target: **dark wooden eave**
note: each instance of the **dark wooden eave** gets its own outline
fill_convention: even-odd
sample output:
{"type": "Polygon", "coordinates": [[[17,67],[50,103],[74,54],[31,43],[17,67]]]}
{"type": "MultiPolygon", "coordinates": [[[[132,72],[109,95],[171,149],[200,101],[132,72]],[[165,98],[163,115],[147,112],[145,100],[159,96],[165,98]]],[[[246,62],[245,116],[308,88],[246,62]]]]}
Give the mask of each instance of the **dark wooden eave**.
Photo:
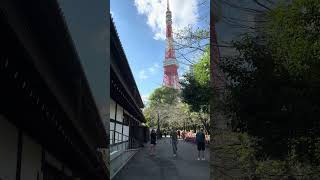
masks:
{"type": "Polygon", "coordinates": [[[127,93],[123,85],[119,79],[118,80],[118,76],[112,68],[111,69],[110,73],[111,77],[111,84],[110,95],[112,99],[113,99],[119,104],[123,107],[132,115],[138,120],[141,122],[146,122],[145,118],[141,110],[135,105],[133,101],[127,93]]]}
{"type": "Polygon", "coordinates": [[[111,51],[112,53],[117,55],[117,58],[112,58],[111,61],[111,68],[113,68],[121,78],[124,82],[123,83],[125,87],[127,92],[135,102],[139,108],[143,108],[144,106],[143,102],[142,100],[133,75],[121,43],[119,36],[115,27],[115,25],[112,19],[110,20],[111,24],[110,34],[111,40],[111,51]]]}
{"type": "Polygon", "coordinates": [[[117,33],[113,22],[111,20],[111,40],[110,44],[111,52],[110,75],[111,79],[111,87],[110,92],[111,98],[115,100],[141,122],[146,122],[143,114],[141,108],[145,107],[144,106],[140,95],[134,79],[129,65],[123,50],[119,37],[117,33]]]}
{"type": "Polygon", "coordinates": [[[70,36],[65,22],[56,0],[46,1],[20,1],[8,0],[8,2],[2,1],[5,14],[9,20],[10,24],[16,32],[21,41],[33,57],[32,60],[36,69],[37,69],[52,92],[57,98],[69,117],[77,128],[81,129],[78,119],[80,115],[79,109],[81,105],[80,95],[86,97],[86,101],[90,103],[93,118],[90,120],[94,122],[95,127],[91,127],[96,134],[95,144],[104,147],[109,147],[105,139],[107,136],[103,125],[96,107],[86,78],[78,56],[70,36]]]}
{"type": "MultiPolygon", "coordinates": [[[[20,73],[25,73],[26,79],[29,75],[34,82],[34,87],[39,94],[43,94],[40,100],[46,99],[46,103],[60,116],[60,126],[67,130],[71,139],[76,141],[78,149],[73,146],[68,145],[68,140],[62,141],[63,135],[59,134],[56,129],[52,128],[49,122],[46,121],[47,114],[36,113],[36,110],[32,109],[28,112],[23,111],[27,115],[26,118],[32,118],[35,124],[26,123],[21,120],[20,114],[8,113],[17,119],[16,123],[20,125],[33,135],[40,138],[41,143],[45,143],[46,139],[42,139],[40,133],[50,133],[46,137],[50,137],[55,139],[49,139],[48,146],[60,153],[65,153],[62,151],[69,151],[70,155],[74,154],[75,161],[77,156],[82,159],[91,170],[95,171],[101,162],[101,158],[97,154],[97,148],[108,148],[108,137],[94,101],[84,72],[80,63],[79,58],[69,34],[67,27],[57,2],[55,0],[43,1],[25,1],[5,0],[0,2],[0,14],[8,21],[8,25],[15,34],[18,40],[25,50],[28,57],[25,68],[22,68],[20,73]],[[55,144],[64,145],[59,149],[54,147],[55,144]],[[49,131],[42,131],[42,129],[46,129],[49,131]],[[36,120],[43,120],[38,122],[36,120]]],[[[31,106],[27,104],[28,100],[26,97],[21,95],[20,99],[25,107],[31,106]]],[[[7,93],[19,92],[8,89],[7,93]]],[[[110,173],[106,170],[100,169],[106,174],[110,173]]],[[[13,84],[9,87],[17,86],[13,84]]]]}

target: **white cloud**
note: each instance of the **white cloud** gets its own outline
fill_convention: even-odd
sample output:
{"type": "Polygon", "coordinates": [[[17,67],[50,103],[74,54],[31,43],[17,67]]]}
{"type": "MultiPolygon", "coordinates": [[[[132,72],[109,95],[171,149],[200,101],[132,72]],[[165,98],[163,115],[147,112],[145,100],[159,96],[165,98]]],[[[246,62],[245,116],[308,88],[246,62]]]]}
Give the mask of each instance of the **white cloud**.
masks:
{"type": "Polygon", "coordinates": [[[148,69],[150,73],[154,73],[155,72],[155,68],[153,67],[149,67],[148,69]]]}
{"type": "Polygon", "coordinates": [[[153,75],[155,75],[158,71],[160,67],[158,63],[154,63],[153,65],[145,69],[140,70],[138,76],[139,74],[139,79],[143,80],[148,78],[153,75]]]}
{"type": "Polygon", "coordinates": [[[139,78],[143,80],[143,79],[147,79],[148,77],[146,74],[145,70],[141,70],[139,73],[139,78]]]}
{"type": "MultiPolygon", "coordinates": [[[[147,16],[147,23],[151,28],[154,34],[154,39],[159,40],[164,40],[165,38],[166,21],[165,20],[166,18],[167,0],[135,0],[134,3],[137,9],[138,13],[147,16]]],[[[173,30],[179,30],[191,25],[195,24],[198,16],[197,0],[170,0],[170,9],[172,13],[173,26],[173,30]]]]}
{"type": "Polygon", "coordinates": [[[155,74],[159,68],[160,67],[158,63],[154,63],[151,67],[148,68],[148,70],[151,74],[155,74]]]}
{"type": "Polygon", "coordinates": [[[141,97],[145,105],[146,103],[147,105],[148,100],[149,101],[148,97],[149,99],[149,94],[147,95],[142,95],[141,97]]]}

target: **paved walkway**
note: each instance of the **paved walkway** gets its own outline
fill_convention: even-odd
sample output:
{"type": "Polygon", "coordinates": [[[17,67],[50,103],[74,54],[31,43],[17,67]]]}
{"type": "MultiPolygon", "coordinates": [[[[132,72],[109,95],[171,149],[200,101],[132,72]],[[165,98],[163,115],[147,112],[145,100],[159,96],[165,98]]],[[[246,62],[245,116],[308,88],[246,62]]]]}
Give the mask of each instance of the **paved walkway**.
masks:
{"type": "Polygon", "coordinates": [[[170,138],[163,138],[157,142],[156,149],[156,156],[149,156],[149,144],[144,148],[137,153],[119,173],[115,176],[113,180],[209,180],[210,175],[209,170],[209,152],[206,148],[206,161],[200,161],[196,160],[197,154],[196,145],[186,142],[179,140],[178,147],[178,153],[177,157],[173,157],[171,144],[170,143],[170,138]]]}

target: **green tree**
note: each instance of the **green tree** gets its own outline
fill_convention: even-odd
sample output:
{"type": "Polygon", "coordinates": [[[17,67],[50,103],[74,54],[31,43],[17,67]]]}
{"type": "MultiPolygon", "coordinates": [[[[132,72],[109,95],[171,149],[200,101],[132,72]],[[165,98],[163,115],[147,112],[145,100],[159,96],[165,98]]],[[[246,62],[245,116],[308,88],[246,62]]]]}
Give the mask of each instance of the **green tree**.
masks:
{"type": "Polygon", "coordinates": [[[194,65],[194,77],[197,82],[199,82],[200,85],[205,88],[206,86],[207,88],[210,84],[210,50],[208,46],[200,59],[200,61],[194,65]]]}
{"type": "Polygon", "coordinates": [[[144,110],[144,113],[147,120],[147,124],[151,127],[157,127],[158,123],[158,117],[159,119],[160,128],[166,130],[173,127],[181,129],[183,128],[183,123],[187,120],[186,108],[185,104],[181,103],[179,100],[180,96],[180,92],[178,90],[171,88],[162,86],[162,87],[155,89],[152,93],[149,98],[149,102],[147,106],[144,110]]]}
{"type": "Polygon", "coordinates": [[[179,91],[173,88],[162,86],[162,87],[155,89],[150,96],[149,99],[150,106],[154,106],[158,104],[174,104],[177,102],[179,95],[179,91]]]}
{"type": "Polygon", "coordinates": [[[320,76],[319,70],[320,70],[320,17],[320,1],[316,0],[295,0],[290,3],[282,3],[276,8],[269,12],[269,15],[271,19],[268,24],[266,32],[273,56],[278,66],[278,70],[284,70],[289,72],[292,76],[316,79],[319,80],[320,76]]]}
{"type": "Polygon", "coordinates": [[[181,83],[182,88],[181,93],[182,101],[188,104],[190,108],[191,112],[195,112],[207,131],[209,131],[209,120],[208,116],[209,110],[209,102],[211,89],[210,86],[210,54],[208,46],[205,51],[199,60],[194,66],[193,72],[189,72],[184,75],[184,79],[181,83]]]}
{"type": "Polygon", "coordinates": [[[263,36],[263,44],[260,36],[244,35],[240,41],[233,42],[239,54],[223,58],[220,65],[227,76],[229,81],[227,87],[230,92],[225,110],[233,111],[236,115],[233,122],[240,130],[249,134],[249,136],[259,138],[258,146],[249,147],[237,156],[242,157],[250,148],[256,158],[250,166],[245,165],[242,167],[257,167],[250,171],[254,176],[266,179],[273,177],[281,179],[299,178],[312,179],[319,175],[319,169],[318,142],[320,126],[318,120],[319,114],[320,100],[318,96],[320,80],[317,72],[320,66],[319,55],[319,8],[320,2],[312,0],[296,0],[289,3],[283,3],[269,12],[270,21],[265,28],[263,36]]]}
{"type": "Polygon", "coordinates": [[[185,74],[184,75],[184,80],[181,81],[182,91],[181,90],[182,101],[190,105],[191,110],[197,112],[201,112],[208,113],[209,101],[211,89],[210,88],[210,68],[209,70],[210,55],[209,48],[207,48],[205,53],[203,54],[198,63],[195,64],[193,72],[189,72],[185,74]]]}

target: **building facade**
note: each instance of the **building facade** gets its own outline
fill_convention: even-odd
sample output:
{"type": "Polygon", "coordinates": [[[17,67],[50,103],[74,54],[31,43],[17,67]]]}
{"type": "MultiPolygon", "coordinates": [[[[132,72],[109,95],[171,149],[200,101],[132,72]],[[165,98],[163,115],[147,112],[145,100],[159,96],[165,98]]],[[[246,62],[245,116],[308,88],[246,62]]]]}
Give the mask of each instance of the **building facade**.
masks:
{"type": "Polygon", "coordinates": [[[264,26],[267,21],[267,12],[276,6],[278,1],[276,0],[272,0],[264,1],[260,3],[258,1],[250,0],[241,0],[237,1],[227,0],[217,0],[212,2],[215,14],[215,29],[217,38],[217,42],[221,58],[225,57],[230,55],[237,54],[236,50],[232,46],[232,41],[236,41],[241,39],[242,35],[246,33],[257,35],[261,34],[264,26]]]}
{"type": "Polygon", "coordinates": [[[109,129],[110,135],[110,159],[111,165],[110,170],[111,178],[115,176],[116,174],[137,151],[144,143],[148,141],[148,128],[143,125],[145,123],[145,119],[141,109],[145,106],[144,105],[140,95],[127,60],[114,24],[112,21],[110,34],[111,42],[111,63],[110,67],[111,83],[110,95],[111,99],[110,108],[110,125],[109,129]]]}
{"type": "Polygon", "coordinates": [[[105,151],[108,147],[108,136],[101,119],[84,72],[58,4],[56,1],[25,1],[5,0],[0,2],[0,80],[1,84],[0,95],[0,180],[50,180],[54,179],[69,180],[76,180],[109,179],[109,171],[106,165],[107,155],[105,151]]]}

